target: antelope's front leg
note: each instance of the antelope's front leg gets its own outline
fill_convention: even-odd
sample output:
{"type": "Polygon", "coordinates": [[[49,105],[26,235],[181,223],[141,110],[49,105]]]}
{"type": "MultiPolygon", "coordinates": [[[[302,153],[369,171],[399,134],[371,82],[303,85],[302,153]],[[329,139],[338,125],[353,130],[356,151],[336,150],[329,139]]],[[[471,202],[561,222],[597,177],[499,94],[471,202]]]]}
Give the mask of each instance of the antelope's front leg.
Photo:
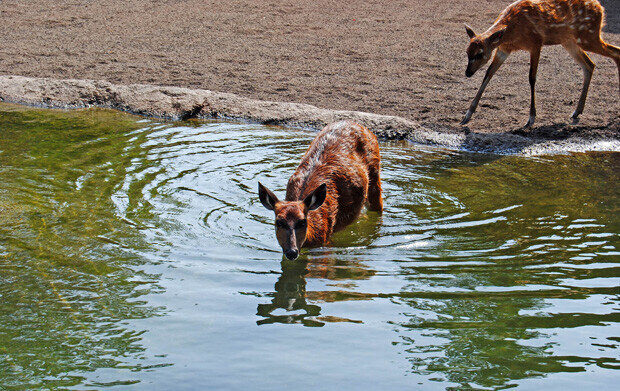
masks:
{"type": "Polygon", "coordinates": [[[509,55],[508,53],[498,50],[497,50],[491,64],[488,68],[482,83],[465,116],[465,117],[461,123],[461,125],[468,123],[476,109],[479,101],[484,91],[490,80],[509,55]]]}

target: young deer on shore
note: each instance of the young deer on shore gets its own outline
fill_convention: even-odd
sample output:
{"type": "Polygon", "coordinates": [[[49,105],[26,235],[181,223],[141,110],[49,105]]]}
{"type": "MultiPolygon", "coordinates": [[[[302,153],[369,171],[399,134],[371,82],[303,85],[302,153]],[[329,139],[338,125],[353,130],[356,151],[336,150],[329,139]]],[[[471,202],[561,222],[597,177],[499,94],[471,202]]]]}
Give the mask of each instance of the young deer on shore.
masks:
{"type": "Polygon", "coordinates": [[[318,246],[326,244],[333,232],[340,230],[354,221],[358,216],[363,206],[367,201],[369,210],[381,212],[383,208],[380,174],[380,153],[376,136],[363,126],[350,121],[342,121],[327,126],[318,134],[303,157],[301,163],[288,181],[285,201],[281,201],[268,189],[259,182],[259,198],[264,207],[275,212],[276,236],[285,256],[292,261],[298,257],[300,248],[308,246],[318,246]]]}
{"type": "Polygon", "coordinates": [[[469,61],[466,73],[467,78],[471,76],[490,59],[492,52],[497,49],[494,58],[485,75],[482,83],[461,124],[465,124],[470,120],[489,81],[511,52],[524,49],[530,53],[530,66],[529,79],[531,91],[530,117],[525,127],[532,127],[536,117],[535,98],[535,86],[537,70],[542,46],[561,44],[581,66],[584,72],[584,78],[582,90],[576,109],[572,115],[573,124],[578,123],[578,118],[583,110],[590,82],[595,65],[584,51],[588,51],[612,58],[618,67],[620,78],[620,48],[606,43],[600,38],[604,19],[604,9],[597,0],[521,0],[513,3],[506,8],[491,27],[482,34],[476,35],[470,27],[466,26],[466,30],[471,40],[467,52],[469,61]]]}

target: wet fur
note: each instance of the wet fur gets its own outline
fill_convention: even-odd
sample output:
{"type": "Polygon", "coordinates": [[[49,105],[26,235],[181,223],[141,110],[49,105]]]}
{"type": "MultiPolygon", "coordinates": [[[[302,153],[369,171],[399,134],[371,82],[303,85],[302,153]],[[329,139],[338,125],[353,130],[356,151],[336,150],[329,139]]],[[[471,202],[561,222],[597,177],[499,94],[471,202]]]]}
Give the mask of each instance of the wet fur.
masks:
{"type": "Polygon", "coordinates": [[[332,234],[355,221],[364,205],[368,200],[368,209],[381,212],[383,207],[381,194],[380,171],[380,152],[376,136],[363,126],[350,121],[341,121],[327,126],[318,134],[303,157],[300,164],[288,181],[285,201],[302,201],[315,189],[323,183],[327,184],[327,195],[322,207],[308,213],[308,227],[304,247],[324,245],[332,234]]]}

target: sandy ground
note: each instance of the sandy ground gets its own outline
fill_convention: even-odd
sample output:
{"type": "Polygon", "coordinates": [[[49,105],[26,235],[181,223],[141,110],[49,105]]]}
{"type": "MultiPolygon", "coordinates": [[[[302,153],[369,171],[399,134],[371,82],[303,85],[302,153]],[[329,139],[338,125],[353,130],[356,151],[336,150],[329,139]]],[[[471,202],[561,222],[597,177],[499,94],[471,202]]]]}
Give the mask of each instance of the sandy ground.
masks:
{"type": "MultiPolygon", "coordinates": [[[[462,25],[465,21],[478,31],[484,31],[510,1],[502,0],[403,1],[391,0],[303,1],[281,0],[132,0],[72,0],[0,0],[0,75],[104,80],[119,84],[141,83],[203,89],[233,93],[254,99],[311,104],[321,108],[359,111],[398,116],[417,121],[430,128],[461,133],[460,122],[482,79],[483,71],[469,79],[465,78],[467,36],[462,25]]],[[[620,105],[617,68],[611,60],[597,55],[591,55],[597,65],[580,127],[567,126],[580,91],[583,71],[561,47],[544,47],[537,84],[538,108],[537,126],[531,133],[561,138],[569,134],[596,134],[620,139],[620,105]]],[[[474,132],[516,132],[527,120],[529,103],[528,54],[522,52],[511,56],[492,81],[469,127],[474,132]]],[[[620,47],[620,0],[603,0],[608,16],[603,38],[620,47]]]]}

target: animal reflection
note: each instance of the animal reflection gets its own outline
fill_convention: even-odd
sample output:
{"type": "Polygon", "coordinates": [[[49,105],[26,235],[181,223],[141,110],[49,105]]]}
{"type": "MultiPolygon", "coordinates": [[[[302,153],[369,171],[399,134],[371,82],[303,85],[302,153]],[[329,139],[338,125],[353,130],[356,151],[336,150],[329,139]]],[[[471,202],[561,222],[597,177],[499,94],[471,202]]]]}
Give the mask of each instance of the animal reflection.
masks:
{"type": "Polygon", "coordinates": [[[332,257],[319,257],[307,263],[297,261],[293,263],[286,261],[282,261],[282,273],[275,284],[275,290],[271,303],[258,305],[256,314],[264,318],[257,321],[258,325],[278,323],[287,324],[300,324],[310,327],[322,327],[328,322],[341,322],[362,323],[362,321],[332,316],[321,316],[321,307],[315,303],[354,300],[371,300],[375,295],[340,290],[318,291],[306,292],[306,278],[315,278],[336,281],[365,280],[375,275],[375,271],[358,262],[339,260],[332,257]]]}

